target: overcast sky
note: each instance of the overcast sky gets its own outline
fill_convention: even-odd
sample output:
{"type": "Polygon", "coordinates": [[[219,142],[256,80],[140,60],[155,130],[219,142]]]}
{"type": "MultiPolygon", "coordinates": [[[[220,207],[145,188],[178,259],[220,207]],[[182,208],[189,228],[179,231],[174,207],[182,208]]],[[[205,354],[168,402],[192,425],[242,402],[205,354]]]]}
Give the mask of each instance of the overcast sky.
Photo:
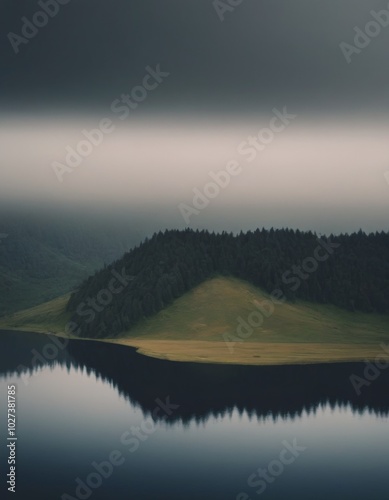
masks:
{"type": "Polygon", "coordinates": [[[189,219],[192,227],[221,227],[290,226],[323,230],[388,229],[389,187],[384,175],[389,169],[389,66],[387,62],[389,28],[378,27],[379,32],[351,55],[349,64],[339,45],[343,42],[354,45],[355,27],[365,28],[374,18],[371,10],[388,9],[388,2],[376,0],[245,0],[231,11],[217,12],[211,0],[70,0],[32,36],[20,43],[25,18],[32,20],[41,7],[32,0],[2,0],[0,10],[1,61],[0,66],[0,162],[0,195],[2,199],[47,200],[53,203],[95,203],[164,212],[171,226],[185,225],[179,203],[193,206],[194,189],[202,189],[211,181],[209,172],[225,170],[228,162],[235,161],[241,169],[210,203],[189,219]],[[73,172],[62,174],[60,183],[52,163],[66,164],[67,147],[75,148],[84,137],[81,131],[96,128],[104,117],[110,119],[113,128],[73,172]],[[295,117],[250,159],[239,147],[270,124],[276,107],[281,112],[285,108],[295,117]],[[118,100],[142,82],[149,71],[159,67],[164,76],[141,103],[124,115],[118,111],[118,100]]]}

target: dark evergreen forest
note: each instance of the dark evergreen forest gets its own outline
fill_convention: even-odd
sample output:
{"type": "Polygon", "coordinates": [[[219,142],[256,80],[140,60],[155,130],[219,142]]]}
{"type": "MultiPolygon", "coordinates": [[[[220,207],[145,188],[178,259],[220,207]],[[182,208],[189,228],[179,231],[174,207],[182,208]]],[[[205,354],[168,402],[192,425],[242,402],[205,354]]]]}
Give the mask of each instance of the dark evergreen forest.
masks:
{"type": "Polygon", "coordinates": [[[130,328],[143,318],[151,316],[171,304],[174,300],[205,280],[217,275],[233,276],[245,280],[269,293],[279,290],[289,302],[301,299],[317,303],[330,304],[352,311],[362,311],[372,313],[389,313],[389,232],[366,234],[362,232],[327,237],[320,237],[314,233],[288,229],[274,230],[259,230],[235,235],[224,232],[219,234],[189,230],[170,230],[160,232],[125,254],[122,258],[86,279],[71,297],[67,309],[72,312],[72,321],[77,324],[79,334],[92,337],[115,335],[130,328]]]}

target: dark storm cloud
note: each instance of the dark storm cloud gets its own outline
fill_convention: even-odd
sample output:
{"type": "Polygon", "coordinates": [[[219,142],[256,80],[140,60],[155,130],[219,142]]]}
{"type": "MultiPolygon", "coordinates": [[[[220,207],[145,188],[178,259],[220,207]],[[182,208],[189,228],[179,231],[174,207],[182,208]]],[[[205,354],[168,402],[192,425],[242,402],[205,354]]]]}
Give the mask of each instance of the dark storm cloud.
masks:
{"type": "Polygon", "coordinates": [[[16,55],[7,36],[10,32],[21,34],[23,15],[29,20],[39,8],[38,2],[29,0],[4,0],[2,4],[0,37],[2,49],[0,82],[3,102],[13,111],[31,104],[39,108],[62,105],[80,107],[104,108],[116,97],[138,83],[147,65],[159,64],[172,75],[166,88],[144,106],[144,110],[177,112],[181,107],[208,112],[215,110],[246,112],[256,112],[278,103],[315,110],[330,108],[383,110],[388,104],[389,67],[387,60],[389,28],[383,29],[360,54],[354,54],[352,63],[348,65],[339,47],[340,42],[353,43],[355,25],[363,28],[372,19],[370,11],[389,7],[387,1],[368,0],[244,0],[231,12],[226,12],[224,22],[220,21],[212,0],[71,0],[27,43],[19,46],[20,52],[16,55]]]}

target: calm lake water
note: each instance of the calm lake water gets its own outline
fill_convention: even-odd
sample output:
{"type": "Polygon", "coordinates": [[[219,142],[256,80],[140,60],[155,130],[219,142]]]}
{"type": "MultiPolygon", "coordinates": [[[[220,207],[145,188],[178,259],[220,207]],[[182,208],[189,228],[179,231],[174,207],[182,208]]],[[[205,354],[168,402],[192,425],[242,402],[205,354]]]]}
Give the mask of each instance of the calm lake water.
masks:
{"type": "MultiPolygon", "coordinates": [[[[144,357],[129,348],[90,342],[73,341],[60,350],[51,338],[36,334],[0,332],[1,460],[1,471],[6,465],[6,401],[7,385],[15,383],[17,395],[17,492],[12,498],[31,499],[184,500],[273,499],[328,500],[389,499],[389,370],[383,371],[378,378],[357,395],[350,381],[351,374],[363,376],[365,364],[349,364],[283,367],[250,367],[175,363],[144,357]]],[[[5,479],[2,473],[1,492],[6,491],[5,479]]]]}

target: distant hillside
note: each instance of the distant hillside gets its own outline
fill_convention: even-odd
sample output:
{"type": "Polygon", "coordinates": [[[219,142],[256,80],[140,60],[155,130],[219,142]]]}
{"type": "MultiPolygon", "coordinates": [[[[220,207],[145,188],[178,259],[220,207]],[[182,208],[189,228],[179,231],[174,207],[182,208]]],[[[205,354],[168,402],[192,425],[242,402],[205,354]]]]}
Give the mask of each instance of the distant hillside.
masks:
{"type": "Polygon", "coordinates": [[[67,308],[80,336],[99,337],[114,336],[135,326],[144,318],[150,317],[161,311],[186,292],[208,279],[218,275],[233,276],[248,282],[291,303],[297,299],[324,304],[331,304],[350,311],[360,311],[372,313],[389,313],[389,233],[366,234],[362,233],[319,239],[314,233],[289,230],[263,230],[235,235],[226,233],[218,234],[193,230],[160,232],[128,253],[124,257],[87,279],[71,297],[67,308]]]}
{"type": "Polygon", "coordinates": [[[1,213],[0,222],[0,316],[44,302],[72,290],[93,272],[116,259],[140,240],[140,236],[130,229],[130,224],[121,223],[116,227],[108,220],[101,220],[98,216],[88,217],[78,213],[72,214],[29,214],[1,213]]]}

